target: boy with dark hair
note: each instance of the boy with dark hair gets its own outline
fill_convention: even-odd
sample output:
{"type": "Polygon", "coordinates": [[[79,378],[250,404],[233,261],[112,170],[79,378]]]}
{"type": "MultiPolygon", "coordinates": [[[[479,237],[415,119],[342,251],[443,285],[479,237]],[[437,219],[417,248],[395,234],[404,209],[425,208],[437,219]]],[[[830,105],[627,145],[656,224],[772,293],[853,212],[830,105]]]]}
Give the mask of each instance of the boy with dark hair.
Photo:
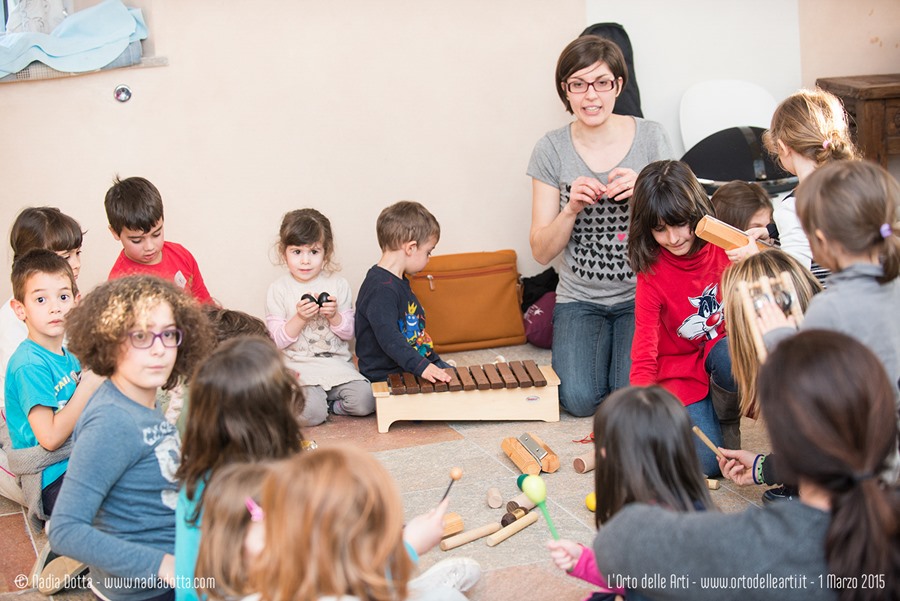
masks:
{"type": "MultiPolygon", "coordinates": [[[[81,368],[78,360],[63,347],[66,315],[75,303],[78,292],[73,271],[68,262],[53,251],[35,249],[18,258],[13,266],[11,277],[14,295],[12,307],[18,318],[25,322],[29,337],[22,342],[10,358],[5,381],[7,423],[13,450],[38,447],[52,453],[65,444],[90,396],[101,382],[100,378],[90,377],[80,386],[81,368]]],[[[39,487],[29,488],[27,474],[21,474],[23,489],[30,513],[43,521],[51,514],[67,467],[67,458],[44,467],[39,474],[39,487]]]]}
{"type": "Polygon", "coordinates": [[[182,246],[173,242],[165,241],[163,224],[164,218],[162,199],[158,189],[146,179],[141,177],[131,177],[123,180],[116,178],[112,187],[106,192],[105,205],[110,230],[114,238],[122,244],[123,250],[110,272],[108,279],[115,279],[126,275],[143,274],[154,275],[173,282],[190,293],[202,303],[214,303],[205,285],[198,265],[192,254],[182,246]]]}
{"type": "Polygon", "coordinates": [[[449,367],[433,349],[433,343],[425,331],[425,313],[404,275],[417,273],[423,269],[440,236],[440,226],[432,214],[417,202],[401,201],[384,209],[378,217],[376,230],[383,257],[369,271],[358,293],[355,328],[356,350],[360,372],[371,381],[383,381],[391,373],[409,372],[433,382],[437,381],[448,382],[451,378],[442,368],[449,367]]]}

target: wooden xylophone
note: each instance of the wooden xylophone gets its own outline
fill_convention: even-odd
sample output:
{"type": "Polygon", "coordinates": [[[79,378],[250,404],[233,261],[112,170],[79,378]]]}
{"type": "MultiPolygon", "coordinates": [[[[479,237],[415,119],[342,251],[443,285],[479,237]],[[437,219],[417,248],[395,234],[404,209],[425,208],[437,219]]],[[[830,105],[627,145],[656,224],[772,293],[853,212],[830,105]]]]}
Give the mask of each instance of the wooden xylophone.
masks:
{"type": "Polygon", "coordinates": [[[537,366],[533,360],[450,368],[446,371],[451,375],[450,383],[433,383],[409,373],[391,374],[386,382],[372,383],[376,404],[378,431],[385,434],[393,422],[403,420],[528,420],[559,421],[558,390],[559,378],[550,366],[537,366]]]}

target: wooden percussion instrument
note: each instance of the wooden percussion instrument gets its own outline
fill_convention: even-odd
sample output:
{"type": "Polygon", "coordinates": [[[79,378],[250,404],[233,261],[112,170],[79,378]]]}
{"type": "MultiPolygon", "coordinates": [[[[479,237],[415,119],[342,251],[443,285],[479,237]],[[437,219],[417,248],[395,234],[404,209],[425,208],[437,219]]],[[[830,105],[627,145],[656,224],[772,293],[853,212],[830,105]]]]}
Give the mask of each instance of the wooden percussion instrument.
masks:
{"type": "MultiPolygon", "coordinates": [[[[745,246],[749,243],[750,239],[746,233],[736,228],[709,215],[705,215],[698,223],[695,229],[695,234],[702,239],[726,250],[731,250],[745,246]]],[[[771,248],[771,246],[761,241],[757,241],[757,247],[761,250],[765,250],[771,248]]]]}
{"type": "Polygon", "coordinates": [[[376,382],[372,384],[376,405],[378,431],[385,434],[393,422],[404,420],[445,420],[449,421],[478,420],[537,420],[549,422],[559,422],[558,377],[550,366],[537,366],[533,360],[526,360],[446,369],[453,379],[448,383],[432,383],[408,373],[389,375],[387,382],[376,382]]]}
{"type": "Polygon", "coordinates": [[[803,314],[798,299],[797,293],[790,275],[786,272],[782,272],[778,278],[761,277],[757,282],[738,282],[738,288],[752,338],[760,362],[764,362],[767,356],[767,350],[756,319],[757,311],[762,302],[772,302],[779,306],[784,314],[794,318],[795,323],[798,327],[803,321],[803,314]]]}

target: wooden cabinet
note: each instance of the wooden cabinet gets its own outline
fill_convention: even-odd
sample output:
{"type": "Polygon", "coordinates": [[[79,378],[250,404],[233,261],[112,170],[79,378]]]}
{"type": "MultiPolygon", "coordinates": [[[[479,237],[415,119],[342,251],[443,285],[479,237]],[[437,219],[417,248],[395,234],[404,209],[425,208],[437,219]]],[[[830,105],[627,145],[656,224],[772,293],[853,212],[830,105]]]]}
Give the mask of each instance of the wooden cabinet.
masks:
{"type": "Polygon", "coordinates": [[[817,86],[834,94],[842,100],[851,119],[851,128],[857,144],[865,157],[879,163],[887,169],[888,156],[900,155],[900,74],[889,74],[885,75],[873,75],[819,78],[816,82],[817,86]]]}

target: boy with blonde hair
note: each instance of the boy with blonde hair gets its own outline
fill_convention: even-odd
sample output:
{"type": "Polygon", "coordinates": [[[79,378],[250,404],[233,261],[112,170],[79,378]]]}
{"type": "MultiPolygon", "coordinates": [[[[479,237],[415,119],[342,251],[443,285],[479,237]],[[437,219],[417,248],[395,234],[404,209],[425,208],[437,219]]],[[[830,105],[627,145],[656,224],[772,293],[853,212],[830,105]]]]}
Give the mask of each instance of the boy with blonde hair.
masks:
{"type": "Polygon", "coordinates": [[[123,245],[123,250],[111,270],[108,279],[112,280],[123,276],[141,274],[154,275],[173,282],[203,303],[214,303],[206,287],[197,262],[191,253],[181,245],[164,240],[164,216],[161,196],[157,188],[144,177],[131,177],[123,180],[115,179],[112,187],[106,192],[105,207],[112,236],[123,245]]]}
{"type": "Polygon", "coordinates": [[[433,344],[425,329],[425,313],[404,275],[417,273],[424,268],[440,237],[440,227],[434,216],[418,202],[402,201],[383,209],[377,220],[376,230],[383,257],[368,272],[358,294],[355,329],[359,371],[371,381],[383,381],[391,373],[409,372],[433,382],[448,382],[451,378],[442,368],[449,367],[433,349],[433,344]]]}

